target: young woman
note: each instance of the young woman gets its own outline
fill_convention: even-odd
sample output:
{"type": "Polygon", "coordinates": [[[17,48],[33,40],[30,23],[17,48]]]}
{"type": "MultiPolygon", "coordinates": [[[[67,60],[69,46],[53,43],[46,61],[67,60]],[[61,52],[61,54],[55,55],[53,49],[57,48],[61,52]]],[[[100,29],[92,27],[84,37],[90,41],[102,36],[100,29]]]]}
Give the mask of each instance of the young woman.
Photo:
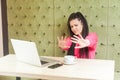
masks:
{"type": "Polygon", "coordinates": [[[63,35],[60,39],[58,36],[58,47],[64,50],[68,50],[67,55],[73,55],[78,58],[82,58],[93,59],[95,58],[95,54],[97,45],[98,38],[95,32],[94,34],[93,32],[89,33],[88,23],[87,22],[85,18],[82,14],[83,13],[77,12],[75,13],[73,13],[69,16],[68,21],[67,23],[70,34],[70,37],[63,37],[63,35]]]}

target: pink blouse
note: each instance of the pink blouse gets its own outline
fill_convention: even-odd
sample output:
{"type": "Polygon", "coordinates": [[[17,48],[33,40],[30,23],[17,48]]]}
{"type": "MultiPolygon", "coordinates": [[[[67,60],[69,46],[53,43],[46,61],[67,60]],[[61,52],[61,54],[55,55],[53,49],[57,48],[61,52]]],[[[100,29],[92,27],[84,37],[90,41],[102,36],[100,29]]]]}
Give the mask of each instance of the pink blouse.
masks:
{"type": "MultiPolygon", "coordinates": [[[[85,38],[88,39],[90,41],[90,45],[88,47],[89,52],[88,55],[89,60],[90,59],[94,59],[95,58],[95,54],[98,40],[98,38],[96,34],[97,33],[89,33],[87,37],[85,38]]],[[[79,52],[79,48],[75,48],[74,51],[74,55],[78,58],[86,58],[86,55],[84,55],[81,57],[79,52]]],[[[66,46],[71,46],[72,42],[71,41],[71,37],[68,37],[66,40],[66,46]]],[[[66,48],[63,50],[68,50],[70,48],[66,48]]],[[[76,44],[77,47],[79,44],[76,44]]]]}

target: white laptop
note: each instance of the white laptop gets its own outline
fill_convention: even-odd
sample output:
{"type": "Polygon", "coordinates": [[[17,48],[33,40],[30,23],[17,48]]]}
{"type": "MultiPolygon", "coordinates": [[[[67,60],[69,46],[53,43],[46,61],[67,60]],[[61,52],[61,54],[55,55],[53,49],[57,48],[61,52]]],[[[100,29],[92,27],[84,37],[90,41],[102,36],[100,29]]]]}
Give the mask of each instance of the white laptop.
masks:
{"type": "Polygon", "coordinates": [[[37,66],[43,66],[41,67],[45,66],[49,66],[57,63],[59,62],[57,60],[49,59],[51,58],[39,57],[39,56],[35,42],[26,41],[14,39],[11,39],[11,42],[15,53],[18,61],[19,61],[29,64],[37,66]]]}

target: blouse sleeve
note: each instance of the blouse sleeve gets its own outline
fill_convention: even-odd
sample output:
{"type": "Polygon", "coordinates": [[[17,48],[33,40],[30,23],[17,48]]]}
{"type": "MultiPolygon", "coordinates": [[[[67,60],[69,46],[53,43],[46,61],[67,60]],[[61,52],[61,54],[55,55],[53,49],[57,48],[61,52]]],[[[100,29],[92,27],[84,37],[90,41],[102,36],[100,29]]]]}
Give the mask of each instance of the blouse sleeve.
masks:
{"type": "MultiPolygon", "coordinates": [[[[72,38],[68,37],[66,39],[65,45],[67,46],[71,46],[72,42],[71,43],[71,39],[72,38]]],[[[65,48],[62,50],[68,50],[70,48],[65,48]]]]}
{"type": "Polygon", "coordinates": [[[96,33],[89,33],[89,35],[85,38],[88,39],[90,41],[90,45],[87,47],[92,48],[96,48],[97,43],[98,41],[98,37],[96,33]]]}

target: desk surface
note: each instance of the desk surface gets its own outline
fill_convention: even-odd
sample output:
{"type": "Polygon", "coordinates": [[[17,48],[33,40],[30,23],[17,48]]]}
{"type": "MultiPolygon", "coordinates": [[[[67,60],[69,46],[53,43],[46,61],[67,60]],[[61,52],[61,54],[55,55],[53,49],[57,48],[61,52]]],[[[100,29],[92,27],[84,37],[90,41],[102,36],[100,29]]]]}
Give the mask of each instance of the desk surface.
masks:
{"type": "MultiPolygon", "coordinates": [[[[40,68],[42,67],[33,66],[28,64],[22,63],[17,61],[16,56],[12,54],[11,54],[9,55],[8,55],[4,57],[0,58],[0,75],[7,76],[11,76],[26,77],[38,79],[38,78],[41,79],[58,80],[114,80],[114,61],[110,60],[104,60],[92,59],[94,60],[88,59],[78,59],[78,62],[76,64],[72,65],[64,65],[55,69],[51,69],[46,67],[40,68]]],[[[63,58],[57,57],[51,57],[57,59],[61,61],[63,61],[63,58]]]]}

